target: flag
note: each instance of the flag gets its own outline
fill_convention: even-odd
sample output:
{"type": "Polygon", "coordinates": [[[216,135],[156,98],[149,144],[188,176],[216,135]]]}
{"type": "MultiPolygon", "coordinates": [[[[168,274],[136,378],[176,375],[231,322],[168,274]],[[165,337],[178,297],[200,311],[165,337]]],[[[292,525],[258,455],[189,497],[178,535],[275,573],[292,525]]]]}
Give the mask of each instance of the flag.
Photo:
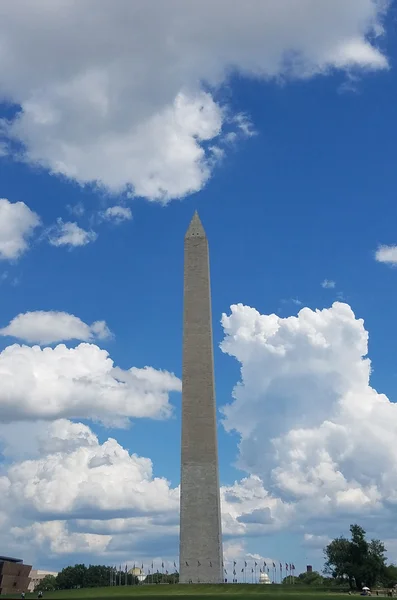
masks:
{"type": "Polygon", "coordinates": [[[252,573],[254,573],[254,568],[252,568],[252,573]]]}
{"type": "Polygon", "coordinates": [[[174,564],[175,570],[177,567],[175,561],[174,564]]]}
{"type": "Polygon", "coordinates": [[[227,570],[225,568],[224,570],[225,574],[227,574],[227,570]]]}
{"type": "Polygon", "coordinates": [[[161,566],[162,566],[163,569],[164,567],[164,563],[163,561],[161,566]]]}
{"type": "Polygon", "coordinates": [[[166,570],[166,575],[168,575],[168,570],[166,570]]]}
{"type": "Polygon", "coordinates": [[[288,572],[289,568],[289,567],[287,563],[286,564],[286,569],[288,572]]]}
{"type": "Polygon", "coordinates": [[[292,568],[294,571],[295,569],[295,567],[293,563],[292,568]]]}
{"type": "Polygon", "coordinates": [[[141,566],[142,572],[144,569],[144,567],[143,562],[141,566]]]}
{"type": "Polygon", "coordinates": [[[282,568],[282,564],[280,561],[280,571],[281,571],[283,567],[282,568]]]}
{"type": "Polygon", "coordinates": [[[236,564],[236,561],[233,561],[233,565],[236,566],[237,562],[236,564]]]}
{"type": "Polygon", "coordinates": [[[257,567],[258,566],[256,561],[255,563],[255,567],[257,567]]]}
{"type": "Polygon", "coordinates": [[[125,569],[125,573],[129,572],[128,571],[128,568],[126,563],[125,569]]]}
{"type": "Polygon", "coordinates": [[[245,567],[247,567],[247,562],[245,561],[244,565],[245,563],[245,567]]]}
{"type": "Polygon", "coordinates": [[[262,569],[260,567],[260,573],[262,573],[262,569]]]}
{"type": "Polygon", "coordinates": [[[152,561],[152,565],[151,566],[153,570],[154,568],[154,564],[152,561]]]}
{"type": "Polygon", "coordinates": [[[235,577],[236,573],[235,568],[233,571],[233,574],[235,577]]]}
{"type": "Polygon", "coordinates": [[[267,567],[267,573],[269,573],[269,567],[267,567]]]}
{"type": "Polygon", "coordinates": [[[244,568],[240,570],[242,571],[241,572],[243,573],[244,572],[244,568]]]}
{"type": "Polygon", "coordinates": [[[276,568],[276,565],[273,561],[273,568],[276,568]]]}

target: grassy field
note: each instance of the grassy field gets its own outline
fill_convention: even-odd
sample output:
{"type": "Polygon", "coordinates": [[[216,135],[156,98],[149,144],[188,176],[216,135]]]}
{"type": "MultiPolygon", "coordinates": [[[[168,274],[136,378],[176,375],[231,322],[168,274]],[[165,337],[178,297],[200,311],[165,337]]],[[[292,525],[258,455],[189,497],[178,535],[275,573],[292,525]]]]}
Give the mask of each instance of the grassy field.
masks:
{"type": "MultiPolygon", "coordinates": [[[[277,600],[312,600],[321,596],[331,600],[335,598],[340,598],[347,593],[328,593],[318,589],[302,588],[302,586],[292,586],[288,588],[284,586],[241,584],[224,584],[220,585],[169,585],[121,586],[110,588],[90,588],[78,590],[66,590],[54,592],[46,592],[43,600],[81,600],[97,598],[101,600],[131,600],[149,596],[151,600],[162,600],[166,597],[177,596],[179,600],[183,598],[205,597],[206,600],[219,600],[219,596],[229,596],[236,600],[244,600],[249,597],[255,597],[262,596],[269,600],[273,598],[277,600]]],[[[26,600],[37,598],[37,594],[26,594],[26,600]]],[[[2,596],[2,598],[14,598],[20,596],[2,596]]]]}

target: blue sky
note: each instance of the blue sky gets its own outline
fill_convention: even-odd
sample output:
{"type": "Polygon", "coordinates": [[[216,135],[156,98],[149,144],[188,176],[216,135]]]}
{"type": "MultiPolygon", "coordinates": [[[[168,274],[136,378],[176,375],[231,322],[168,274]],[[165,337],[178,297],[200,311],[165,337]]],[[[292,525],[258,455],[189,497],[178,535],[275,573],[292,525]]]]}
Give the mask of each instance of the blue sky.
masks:
{"type": "Polygon", "coordinates": [[[302,571],[308,562],[321,569],[323,544],[357,520],[385,542],[391,559],[397,559],[397,533],[390,524],[395,510],[396,368],[396,238],[395,99],[396,95],[394,7],[358,0],[350,5],[328,2],[316,13],[310,0],[301,0],[302,12],[292,30],[289,12],[253,1],[225,20],[222,0],[212,7],[213,27],[205,20],[206,2],[192,2],[190,12],[177,15],[178,2],[172,0],[161,30],[150,8],[142,9],[142,33],[137,28],[130,3],[114,11],[105,0],[94,18],[91,2],[51,11],[48,1],[19,14],[8,1],[0,9],[0,34],[11,61],[0,55],[1,82],[0,231],[1,352],[0,367],[6,391],[0,395],[0,440],[2,444],[0,521],[10,549],[38,567],[57,569],[76,560],[109,563],[176,559],[178,502],[182,307],[183,237],[194,210],[198,209],[210,243],[216,378],[226,561],[270,559],[292,562],[302,571]],[[120,372],[113,371],[99,347],[106,351],[120,372]],[[367,333],[371,366],[365,361],[367,333]],[[27,32],[27,39],[11,35],[11,31],[27,32]],[[96,476],[89,464],[100,460],[96,476]],[[161,39],[173,39],[172,51],[161,39]],[[330,5],[335,17],[328,27],[330,5]],[[293,51],[297,62],[284,59],[293,51]]]}

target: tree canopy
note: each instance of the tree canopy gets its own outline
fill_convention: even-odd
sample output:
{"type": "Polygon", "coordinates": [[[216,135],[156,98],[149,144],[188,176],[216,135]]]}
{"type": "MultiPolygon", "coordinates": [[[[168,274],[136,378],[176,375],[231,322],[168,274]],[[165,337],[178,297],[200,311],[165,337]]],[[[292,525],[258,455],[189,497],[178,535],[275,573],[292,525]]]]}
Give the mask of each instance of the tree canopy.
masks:
{"type": "Polygon", "coordinates": [[[57,583],[56,578],[54,575],[46,575],[42,580],[38,582],[34,589],[35,592],[42,591],[42,592],[47,591],[53,591],[58,588],[57,587],[57,583]]]}
{"type": "Polygon", "coordinates": [[[87,566],[83,564],[75,564],[77,565],[65,567],[56,578],[56,585],[58,589],[69,589],[93,587],[105,587],[111,585],[112,580],[114,584],[118,583],[130,585],[137,583],[138,581],[136,577],[129,574],[126,576],[125,572],[114,569],[108,566],[100,565],[91,565],[87,566]]]}
{"type": "Polygon", "coordinates": [[[325,560],[325,573],[331,574],[335,578],[342,580],[348,580],[350,587],[361,589],[365,585],[371,588],[378,584],[384,585],[387,578],[386,551],[384,544],[379,540],[373,539],[369,541],[366,538],[366,532],[360,525],[350,525],[350,540],[342,536],[335,539],[324,548],[325,560]]]}

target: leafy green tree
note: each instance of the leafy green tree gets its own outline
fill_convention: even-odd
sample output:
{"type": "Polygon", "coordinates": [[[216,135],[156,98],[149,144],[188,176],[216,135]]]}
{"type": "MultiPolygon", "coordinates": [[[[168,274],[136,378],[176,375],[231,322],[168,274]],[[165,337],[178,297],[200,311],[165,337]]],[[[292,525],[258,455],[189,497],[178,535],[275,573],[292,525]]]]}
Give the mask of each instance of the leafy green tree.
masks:
{"type": "Polygon", "coordinates": [[[313,572],[306,572],[299,574],[298,578],[297,578],[299,582],[305,585],[320,586],[323,584],[324,579],[321,575],[321,574],[315,571],[311,571],[313,572]]]}
{"type": "Polygon", "coordinates": [[[284,585],[288,585],[294,583],[294,584],[298,583],[302,583],[298,580],[300,579],[297,577],[289,576],[289,575],[283,578],[281,583],[284,585]]]}
{"type": "Polygon", "coordinates": [[[384,570],[383,576],[383,580],[382,582],[385,587],[390,588],[394,587],[397,583],[397,566],[393,564],[389,564],[391,565],[386,566],[384,570]]]}
{"type": "Polygon", "coordinates": [[[366,541],[366,531],[358,525],[350,525],[351,540],[342,537],[336,538],[323,550],[326,558],[324,572],[330,574],[335,578],[341,580],[348,580],[351,590],[355,587],[360,589],[365,585],[372,587],[377,583],[382,581],[386,565],[385,553],[386,551],[383,543],[378,540],[366,541]]]}
{"type": "Polygon", "coordinates": [[[146,576],[145,583],[164,584],[166,583],[171,584],[179,582],[179,573],[163,573],[157,572],[159,573],[154,573],[146,576]]]}
{"type": "Polygon", "coordinates": [[[63,569],[57,576],[57,586],[61,589],[70,589],[79,588],[85,587],[86,580],[87,568],[84,564],[77,564],[74,566],[69,566],[63,569]]]}
{"type": "Polygon", "coordinates": [[[351,588],[354,588],[354,578],[352,570],[350,551],[350,541],[343,537],[338,537],[331,542],[324,550],[325,559],[326,559],[324,571],[326,574],[330,574],[335,579],[340,580],[347,579],[351,588]]]}
{"type": "Polygon", "coordinates": [[[102,565],[89,565],[86,572],[84,580],[84,587],[105,587],[110,585],[110,567],[102,565]]]}
{"type": "Polygon", "coordinates": [[[47,591],[53,591],[57,588],[57,584],[56,577],[52,575],[47,575],[36,585],[34,590],[35,592],[42,591],[42,592],[47,591]]]}

